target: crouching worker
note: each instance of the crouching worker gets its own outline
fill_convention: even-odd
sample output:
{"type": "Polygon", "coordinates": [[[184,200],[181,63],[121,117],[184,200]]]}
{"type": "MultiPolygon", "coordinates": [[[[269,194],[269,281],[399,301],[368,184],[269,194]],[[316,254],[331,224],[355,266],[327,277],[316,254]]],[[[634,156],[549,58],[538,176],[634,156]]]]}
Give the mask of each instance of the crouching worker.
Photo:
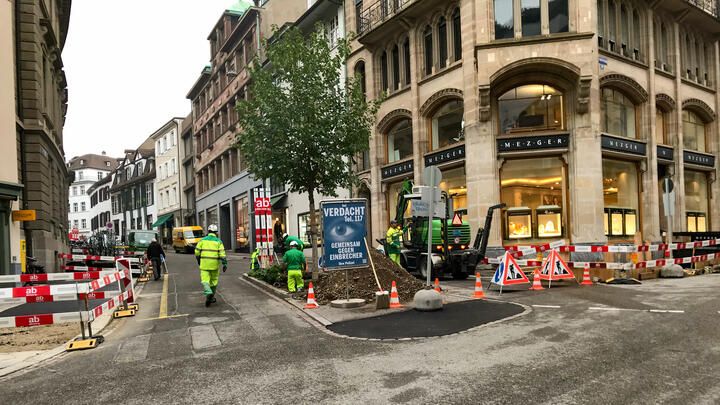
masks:
{"type": "Polygon", "coordinates": [[[221,266],[224,273],[227,269],[227,262],[226,255],[223,243],[217,236],[218,229],[217,225],[212,224],[208,226],[208,235],[201,240],[196,246],[195,251],[195,255],[200,269],[201,277],[201,281],[206,299],[205,306],[207,307],[216,302],[215,295],[219,279],[219,271],[221,266]]]}
{"type": "Polygon", "coordinates": [[[303,274],[306,264],[306,257],[300,249],[300,245],[295,241],[290,241],[290,249],[283,255],[283,262],[287,265],[288,281],[287,280],[288,291],[292,293],[302,291],[304,285],[303,278],[303,274]]]}

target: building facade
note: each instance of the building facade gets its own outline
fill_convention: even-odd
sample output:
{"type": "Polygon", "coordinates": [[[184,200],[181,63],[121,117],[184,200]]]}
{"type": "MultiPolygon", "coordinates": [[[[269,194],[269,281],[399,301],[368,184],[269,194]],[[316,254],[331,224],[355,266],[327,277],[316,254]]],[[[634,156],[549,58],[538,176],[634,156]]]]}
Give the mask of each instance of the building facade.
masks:
{"type": "Polygon", "coordinates": [[[68,170],[74,174],[74,180],[69,187],[68,214],[68,228],[72,230],[77,229],[79,237],[88,238],[92,233],[91,221],[93,217],[90,190],[95,183],[105,178],[114,170],[117,165],[117,159],[109,157],[104,152],[100,155],[88,154],[72,158],[67,164],[68,170]]]}
{"type": "Polygon", "coordinates": [[[180,174],[181,159],[184,154],[184,146],[182,142],[178,142],[182,129],[183,118],[176,117],[170,120],[149,137],[154,141],[156,173],[155,190],[157,213],[157,219],[151,226],[157,227],[166,244],[171,244],[171,234],[173,227],[182,225],[183,219],[183,209],[187,207],[183,202],[183,178],[180,174]]]}
{"type": "Polygon", "coordinates": [[[250,252],[252,242],[252,190],[264,184],[247,172],[244,161],[234,145],[238,117],[234,107],[237,101],[246,97],[249,77],[247,66],[259,52],[261,38],[269,36],[273,25],[281,26],[286,23],[295,21],[307,8],[306,0],[279,1],[269,0],[250,5],[242,2],[223,13],[208,38],[211,50],[211,65],[205,68],[187,96],[192,104],[192,129],[195,139],[195,183],[197,223],[205,228],[210,224],[218,224],[219,235],[226,247],[239,252],[250,252]]]}
{"type": "Polygon", "coordinates": [[[195,158],[195,152],[193,131],[192,118],[192,113],[183,119],[182,125],[181,140],[183,146],[181,156],[181,160],[182,168],[180,173],[182,185],[182,203],[185,208],[183,212],[183,226],[192,226],[198,223],[196,216],[195,203],[196,198],[195,193],[195,170],[194,166],[195,158]]]}
{"type": "Polygon", "coordinates": [[[103,179],[99,180],[90,186],[90,188],[86,191],[89,196],[90,202],[90,233],[94,234],[98,232],[113,229],[111,213],[112,207],[110,193],[110,186],[112,182],[112,176],[107,174],[103,179]]]}
{"type": "Polygon", "coordinates": [[[156,176],[155,153],[152,147],[153,143],[150,138],[138,150],[126,150],[124,158],[112,175],[112,182],[110,188],[111,210],[111,219],[116,233],[122,241],[127,241],[128,233],[133,230],[151,230],[157,218],[156,199],[154,192],[155,188],[154,184],[156,176]]]}
{"type": "Polygon", "coordinates": [[[0,172],[0,275],[20,272],[21,245],[25,246],[26,253],[35,257],[51,272],[59,269],[57,253],[67,251],[67,190],[71,179],[65,165],[63,146],[63,128],[68,97],[67,87],[61,54],[68,31],[71,1],[20,0],[3,3],[0,7],[0,66],[2,97],[0,119],[3,130],[0,137],[5,155],[0,172]],[[35,210],[35,221],[15,222],[11,220],[11,210],[35,210]]]}
{"type": "Polygon", "coordinates": [[[502,202],[508,207],[494,217],[490,245],[528,244],[563,239],[571,243],[615,243],[660,240],[668,225],[663,214],[661,180],[667,176],[675,182],[674,231],[720,230],[718,163],[719,137],[717,111],[720,106],[717,35],[720,25],[715,1],[552,0],[528,1],[478,0],[438,1],[346,2],[346,22],[359,33],[348,67],[350,74],[363,76],[368,98],[387,96],[378,115],[367,162],[360,159],[357,167],[366,185],[358,193],[370,196],[373,236],[380,237],[394,212],[400,181],[410,179],[421,185],[422,169],[433,164],[443,171],[441,188],[454,197],[454,209],[464,214],[474,231],[481,225],[489,206],[502,202]]]}

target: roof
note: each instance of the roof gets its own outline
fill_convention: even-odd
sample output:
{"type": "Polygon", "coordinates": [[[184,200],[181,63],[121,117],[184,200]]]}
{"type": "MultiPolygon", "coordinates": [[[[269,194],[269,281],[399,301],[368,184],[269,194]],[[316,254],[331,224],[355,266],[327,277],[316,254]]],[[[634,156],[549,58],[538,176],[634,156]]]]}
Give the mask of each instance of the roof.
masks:
{"type": "Polygon", "coordinates": [[[232,12],[244,13],[247,9],[254,5],[253,3],[247,0],[237,0],[233,5],[227,8],[227,11],[232,12]]]}
{"type": "Polygon", "coordinates": [[[190,90],[186,96],[187,99],[194,100],[200,92],[205,86],[208,82],[212,71],[211,65],[206,65],[203,69],[199,77],[190,90]]]}
{"type": "Polygon", "coordinates": [[[102,155],[93,154],[89,154],[73,157],[67,164],[69,170],[76,170],[88,168],[109,171],[111,171],[118,166],[118,158],[111,157],[103,153],[102,155]],[[108,166],[107,161],[110,165],[108,166]]]}

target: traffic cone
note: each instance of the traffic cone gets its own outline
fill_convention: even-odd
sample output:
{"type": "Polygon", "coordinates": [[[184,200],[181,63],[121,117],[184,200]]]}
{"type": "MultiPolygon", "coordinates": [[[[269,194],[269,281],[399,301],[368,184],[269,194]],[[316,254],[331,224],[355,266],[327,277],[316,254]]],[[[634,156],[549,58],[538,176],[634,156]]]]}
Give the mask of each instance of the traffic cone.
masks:
{"type": "Polygon", "coordinates": [[[393,280],[392,283],[390,297],[390,301],[389,308],[393,309],[394,308],[401,308],[403,307],[400,302],[395,280],[394,282],[393,280]]]}
{"type": "Polygon", "coordinates": [[[590,276],[590,272],[589,265],[585,264],[583,273],[583,277],[582,281],[579,285],[593,285],[593,283],[590,276]]]}
{"type": "Polygon", "coordinates": [[[485,295],[483,291],[482,286],[480,274],[479,272],[476,272],[475,277],[475,289],[474,293],[473,298],[478,299],[484,299],[485,295]]]}
{"type": "Polygon", "coordinates": [[[307,302],[305,306],[303,307],[306,309],[315,309],[319,307],[319,305],[316,300],[312,283],[311,281],[309,284],[307,296],[307,302]]]}
{"type": "Polygon", "coordinates": [[[544,288],[541,283],[541,281],[539,275],[539,270],[537,269],[536,268],[533,274],[533,283],[529,290],[544,290],[544,288]]]}
{"type": "Polygon", "coordinates": [[[434,290],[438,292],[439,293],[443,292],[442,291],[441,286],[440,288],[439,278],[435,278],[434,285],[434,290]]]}

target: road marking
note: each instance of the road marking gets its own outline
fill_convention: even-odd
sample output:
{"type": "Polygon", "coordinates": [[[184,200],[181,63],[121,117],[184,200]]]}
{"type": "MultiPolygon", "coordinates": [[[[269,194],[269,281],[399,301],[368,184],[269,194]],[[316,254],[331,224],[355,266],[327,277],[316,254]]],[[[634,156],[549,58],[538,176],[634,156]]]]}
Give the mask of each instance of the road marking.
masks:
{"type": "Polygon", "coordinates": [[[144,360],[147,356],[151,335],[143,335],[132,338],[122,343],[119,347],[114,359],[114,362],[125,363],[144,360]]]}
{"type": "Polygon", "coordinates": [[[656,313],[683,313],[686,311],[682,310],[667,310],[655,309],[651,309],[647,311],[649,312],[656,313]]]}
{"type": "Polygon", "coordinates": [[[193,348],[196,350],[219,346],[221,345],[221,342],[217,334],[217,333],[212,325],[203,325],[189,328],[193,348]]]}
{"type": "Polygon", "coordinates": [[[557,309],[562,307],[558,305],[532,305],[532,307],[541,308],[553,308],[557,309]]]}
{"type": "Polygon", "coordinates": [[[158,318],[159,319],[167,318],[167,309],[168,287],[169,274],[163,274],[163,289],[160,302],[160,306],[158,318]]]}
{"type": "Polygon", "coordinates": [[[644,310],[634,309],[621,308],[611,307],[589,307],[588,310],[594,310],[613,311],[642,311],[644,310]]]}
{"type": "Polygon", "coordinates": [[[150,318],[145,319],[141,319],[141,321],[148,321],[153,320],[168,319],[182,317],[186,317],[190,315],[188,314],[178,314],[174,315],[170,315],[162,317],[150,318]]]}

